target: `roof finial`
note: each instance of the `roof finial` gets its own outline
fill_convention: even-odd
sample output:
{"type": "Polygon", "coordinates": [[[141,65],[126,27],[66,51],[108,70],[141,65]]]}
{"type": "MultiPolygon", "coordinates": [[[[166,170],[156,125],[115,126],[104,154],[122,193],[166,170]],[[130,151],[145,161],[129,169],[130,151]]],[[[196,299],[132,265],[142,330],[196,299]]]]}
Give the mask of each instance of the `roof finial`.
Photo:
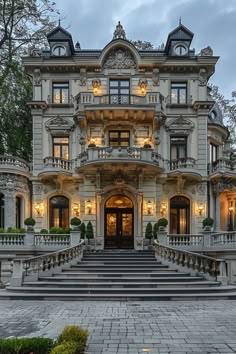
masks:
{"type": "Polygon", "coordinates": [[[183,24],[181,22],[181,15],[179,18],[179,25],[183,24]]]}
{"type": "Polygon", "coordinates": [[[58,26],[61,26],[61,18],[59,16],[58,22],[58,26]]]}
{"type": "Polygon", "coordinates": [[[120,21],[118,21],[118,25],[117,25],[113,35],[113,39],[121,38],[126,39],[126,34],[124,30],[122,25],[121,25],[120,21]]]}

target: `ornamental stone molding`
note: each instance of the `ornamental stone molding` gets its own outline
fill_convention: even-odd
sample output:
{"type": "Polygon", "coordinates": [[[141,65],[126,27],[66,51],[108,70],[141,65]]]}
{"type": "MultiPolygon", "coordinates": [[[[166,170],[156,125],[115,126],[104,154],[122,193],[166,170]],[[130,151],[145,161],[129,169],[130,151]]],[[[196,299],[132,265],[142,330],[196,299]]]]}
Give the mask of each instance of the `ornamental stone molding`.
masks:
{"type": "Polygon", "coordinates": [[[205,183],[200,183],[197,185],[197,189],[198,195],[206,195],[207,191],[207,184],[205,183]]]}
{"type": "Polygon", "coordinates": [[[207,74],[207,70],[205,68],[201,68],[199,72],[199,86],[205,86],[207,83],[207,78],[208,80],[207,74]]]}
{"type": "Polygon", "coordinates": [[[187,119],[183,118],[183,116],[181,115],[176,119],[174,119],[167,123],[165,127],[166,131],[172,134],[177,134],[181,133],[182,134],[187,135],[194,130],[194,126],[195,126],[193,122],[187,119]]]}
{"type": "Polygon", "coordinates": [[[50,119],[50,120],[46,122],[45,126],[47,131],[63,130],[64,131],[73,131],[75,126],[74,125],[69,119],[62,117],[59,114],[56,118],[50,119]]]}
{"type": "Polygon", "coordinates": [[[31,45],[33,46],[29,46],[28,49],[28,56],[34,57],[38,57],[42,56],[42,52],[41,49],[35,47],[35,45],[31,45]]]}
{"type": "Polygon", "coordinates": [[[86,86],[87,78],[86,70],[85,68],[81,68],[80,70],[79,85],[82,86],[86,86]]]}
{"type": "Polygon", "coordinates": [[[236,185],[236,181],[234,182],[221,181],[212,185],[212,189],[214,194],[219,194],[225,191],[225,190],[229,190],[232,191],[236,185]]]}
{"type": "Polygon", "coordinates": [[[154,68],[153,71],[152,76],[153,86],[157,86],[159,85],[160,75],[159,70],[158,68],[154,68]]]}
{"type": "Polygon", "coordinates": [[[40,69],[35,69],[33,75],[33,79],[34,85],[41,85],[41,73],[40,69]]]}
{"type": "Polygon", "coordinates": [[[132,53],[127,49],[121,48],[116,48],[112,50],[111,50],[108,55],[103,66],[105,67],[103,68],[114,69],[125,69],[136,68],[136,64],[133,57],[132,53]]]}
{"type": "Polygon", "coordinates": [[[202,49],[200,52],[200,56],[213,56],[213,51],[211,47],[210,46],[206,46],[208,47],[202,49]]]}
{"type": "Polygon", "coordinates": [[[22,176],[15,175],[9,174],[0,175],[0,191],[3,191],[1,192],[11,194],[18,193],[28,193],[30,192],[27,178],[22,176]]]}
{"type": "Polygon", "coordinates": [[[124,29],[120,22],[121,21],[119,21],[113,34],[113,40],[116,39],[123,38],[121,39],[126,39],[126,34],[124,29]]]}

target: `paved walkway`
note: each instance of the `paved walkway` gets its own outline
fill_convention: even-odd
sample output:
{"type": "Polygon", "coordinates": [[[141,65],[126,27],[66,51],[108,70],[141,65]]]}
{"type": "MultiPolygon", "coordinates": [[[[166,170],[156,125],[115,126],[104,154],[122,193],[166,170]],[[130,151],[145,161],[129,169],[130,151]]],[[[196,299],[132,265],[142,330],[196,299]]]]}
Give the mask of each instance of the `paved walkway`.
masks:
{"type": "Polygon", "coordinates": [[[48,336],[55,339],[65,325],[70,324],[80,325],[88,329],[90,333],[87,354],[115,353],[124,354],[150,353],[173,354],[193,353],[198,354],[221,353],[236,353],[236,301],[162,302],[64,302],[55,301],[49,302],[27,301],[0,301],[0,337],[19,336],[48,336]]]}

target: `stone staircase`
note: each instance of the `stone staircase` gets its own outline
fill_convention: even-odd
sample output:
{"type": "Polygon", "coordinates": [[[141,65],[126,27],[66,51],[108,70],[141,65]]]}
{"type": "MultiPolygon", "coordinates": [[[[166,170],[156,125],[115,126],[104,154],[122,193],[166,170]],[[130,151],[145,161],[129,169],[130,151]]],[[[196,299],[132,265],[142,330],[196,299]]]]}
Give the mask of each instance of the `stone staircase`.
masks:
{"type": "Polygon", "coordinates": [[[121,251],[102,251],[91,253],[84,253],[82,260],[68,269],[64,269],[59,273],[55,273],[51,276],[42,276],[35,282],[29,281],[25,281],[22,287],[8,287],[6,291],[0,293],[0,299],[54,300],[146,300],[184,300],[207,299],[236,299],[236,286],[221,286],[220,282],[205,280],[203,276],[192,276],[188,273],[179,272],[175,269],[169,267],[156,260],[154,252],[150,251],[121,251]]]}

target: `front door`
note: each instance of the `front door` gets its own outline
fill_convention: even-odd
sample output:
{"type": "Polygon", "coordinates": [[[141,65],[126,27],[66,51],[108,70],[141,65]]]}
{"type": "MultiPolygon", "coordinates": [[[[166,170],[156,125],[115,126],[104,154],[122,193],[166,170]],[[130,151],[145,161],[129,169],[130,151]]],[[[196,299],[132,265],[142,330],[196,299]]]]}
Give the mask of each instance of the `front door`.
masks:
{"type": "Polygon", "coordinates": [[[173,197],[170,201],[170,233],[173,234],[189,234],[190,232],[190,200],[183,196],[175,196],[177,197],[173,197]]]}
{"type": "Polygon", "coordinates": [[[133,239],[133,207],[132,203],[129,199],[124,196],[119,195],[114,197],[110,198],[106,204],[105,211],[105,248],[133,248],[134,244],[133,239]]]}

